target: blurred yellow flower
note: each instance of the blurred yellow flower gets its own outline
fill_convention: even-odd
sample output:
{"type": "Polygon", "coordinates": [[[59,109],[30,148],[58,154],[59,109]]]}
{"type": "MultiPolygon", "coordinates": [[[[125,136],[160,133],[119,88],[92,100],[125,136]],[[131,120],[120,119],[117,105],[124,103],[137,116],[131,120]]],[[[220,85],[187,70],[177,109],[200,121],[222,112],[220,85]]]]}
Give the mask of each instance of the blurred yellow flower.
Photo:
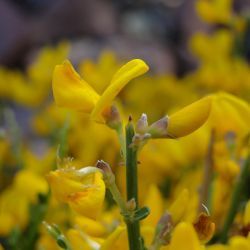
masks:
{"type": "Polygon", "coordinates": [[[222,137],[226,134],[224,133],[233,132],[239,136],[240,135],[244,136],[249,133],[250,129],[249,130],[250,118],[250,108],[249,104],[245,101],[237,97],[227,93],[221,92],[214,95],[213,106],[211,110],[211,114],[209,119],[209,123],[216,133],[222,137]]]}
{"type": "Polygon", "coordinates": [[[246,238],[242,236],[235,236],[233,237],[229,240],[230,250],[249,250],[250,248],[250,239],[248,238],[246,238]]]}
{"type": "Polygon", "coordinates": [[[176,199],[171,205],[168,210],[168,211],[170,214],[174,224],[176,224],[180,222],[183,218],[185,215],[187,206],[188,206],[189,201],[190,197],[189,196],[189,192],[187,189],[183,189],[181,193],[180,193],[176,199]]]}
{"type": "Polygon", "coordinates": [[[96,237],[100,237],[104,236],[107,232],[105,231],[107,231],[103,223],[100,222],[87,217],[81,216],[77,216],[74,220],[74,222],[81,230],[89,235],[96,237]]]}
{"type": "Polygon", "coordinates": [[[56,66],[54,71],[52,84],[54,97],[57,104],[59,106],[65,107],[82,111],[87,113],[91,113],[92,119],[98,122],[105,123],[105,112],[109,112],[109,109],[114,99],[128,82],[134,78],[140,76],[148,70],[148,66],[141,59],[135,59],[130,61],[118,70],[113,77],[110,84],[100,96],[87,82],[83,80],[75,70],[69,61],[66,61],[62,64],[56,66]]]}
{"type": "Polygon", "coordinates": [[[188,223],[182,222],[177,225],[173,232],[172,238],[170,244],[169,250],[202,250],[202,246],[201,246],[197,235],[192,225],[188,223]]]}
{"type": "Polygon", "coordinates": [[[69,204],[72,209],[82,215],[90,218],[94,219],[98,216],[102,206],[104,200],[105,192],[105,186],[101,172],[84,173],[84,168],[77,170],[74,168],[63,168],[55,171],[51,171],[48,176],[48,180],[52,190],[53,195],[58,201],[63,202],[69,204]]]}
{"type": "Polygon", "coordinates": [[[230,20],[232,16],[232,0],[198,0],[196,3],[196,8],[198,13],[204,21],[205,21],[209,23],[220,23],[227,24],[230,20]]]}

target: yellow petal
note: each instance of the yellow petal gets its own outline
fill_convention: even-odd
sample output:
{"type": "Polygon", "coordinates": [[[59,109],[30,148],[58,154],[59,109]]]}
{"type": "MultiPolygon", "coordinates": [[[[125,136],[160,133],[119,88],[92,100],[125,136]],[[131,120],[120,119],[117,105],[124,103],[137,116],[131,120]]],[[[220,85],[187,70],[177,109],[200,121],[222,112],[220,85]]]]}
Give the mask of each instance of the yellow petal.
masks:
{"type": "Polygon", "coordinates": [[[193,132],[203,125],[206,121],[207,120],[210,113],[213,96],[207,96],[185,107],[179,111],[175,113],[169,117],[169,123],[167,129],[167,134],[172,138],[177,138],[185,136],[193,132]]]}
{"type": "Polygon", "coordinates": [[[128,82],[137,77],[143,74],[148,71],[149,68],[145,62],[139,59],[134,59],[129,62],[120,68],[113,77],[110,84],[107,89],[106,89],[97,103],[91,115],[93,120],[104,124],[105,120],[102,116],[102,112],[103,112],[105,108],[109,107],[112,103],[113,100],[125,86],[128,82]]]}
{"type": "Polygon", "coordinates": [[[54,98],[57,105],[62,107],[74,109],[90,113],[93,109],[99,98],[99,96],[92,88],[88,83],[84,81],[74,69],[70,62],[67,60],[62,64],[56,66],[54,70],[52,84],[54,98]]]}
{"type": "Polygon", "coordinates": [[[174,230],[170,244],[170,246],[169,250],[200,250],[202,249],[199,242],[198,238],[194,229],[192,225],[188,223],[183,222],[179,224],[178,224],[174,230]]]}
{"type": "Polygon", "coordinates": [[[150,208],[150,215],[140,223],[144,226],[156,226],[163,213],[163,199],[159,190],[156,185],[154,185],[152,184],[149,188],[147,194],[146,199],[144,204],[150,208]]]}
{"type": "Polygon", "coordinates": [[[128,249],[127,248],[126,244],[127,246],[126,228],[121,226],[120,226],[118,227],[117,227],[115,231],[111,234],[110,234],[102,245],[100,249],[101,250],[109,250],[113,249],[120,250],[124,249],[124,250],[128,249]]]}
{"type": "Polygon", "coordinates": [[[248,239],[242,236],[235,236],[233,237],[229,240],[230,250],[249,250],[250,248],[250,243],[248,239]]]}
{"type": "Polygon", "coordinates": [[[74,221],[75,221],[75,224],[83,231],[87,234],[94,237],[100,237],[104,235],[105,235],[106,231],[107,231],[105,227],[101,222],[85,217],[81,216],[77,216],[74,221]]]}
{"type": "Polygon", "coordinates": [[[249,133],[250,113],[250,108],[249,104],[239,98],[229,94],[225,93],[219,93],[215,95],[215,96],[211,112],[209,121],[211,125],[219,135],[220,133],[223,137],[225,133],[231,131],[236,133],[239,135],[243,135],[249,133]]]}
{"type": "Polygon", "coordinates": [[[91,173],[86,176],[80,176],[77,170],[64,169],[60,169],[49,173],[48,180],[50,184],[52,192],[55,198],[61,202],[68,203],[73,210],[82,215],[88,217],[92,219],[96,219],[101,209],[104,200],[105,192],[105,185],[102,176],[100,172],[91,173]]]}
{"type": "Polygon", "coordinates": [[[97,172],[93,175],[92,176],[93,180],[91,186],[82,191],[76,192],[69,196],[69,200],[68,202],[72,209],[84,216],[86,216],[93,219],[96,219],[99,214],[101,210],[105,195],[105,186],[104,182],[102,178],[102,174],[97,172]]]}
{"type": "Polygon", "coordinates": [[[69,229],[67,233],[67,237],[69,240],[71,246],[73,250],[80,250],[82,249],[87,250],[91,250],[93,249],[89,243],[88,241],[88,237],[87,235],[85,240],[84,236],[86,235],[82,236],[81,233],[81,232],[75,229],[69,229]]]}
{"type": "Polygon", "coordinates": [[[29,170],[20,170],[15,177],[14,184],[14,186],[20,193],[21,194],[26,197],[31,201],[35,201],[37,198],[38,193],[41,193],[46,194],[48,191],[48,185],[46,181],[46,180],[37,174],[29,170]]]}

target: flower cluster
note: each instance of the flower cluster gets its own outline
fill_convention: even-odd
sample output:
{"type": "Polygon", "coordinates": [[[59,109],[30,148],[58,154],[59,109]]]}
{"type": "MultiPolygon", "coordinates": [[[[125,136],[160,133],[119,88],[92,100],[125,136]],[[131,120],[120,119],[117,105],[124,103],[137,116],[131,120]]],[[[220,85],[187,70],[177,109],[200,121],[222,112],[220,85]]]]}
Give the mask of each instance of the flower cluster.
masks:
{"type": "Polygon", "coordinates": [[[232,12],[232,0],[197,0],[196,8],[202,19],[212,24],[223,24],[211,34],[195,34],[190,41],[190,49],[201,63],[197,69],[181,78],[171,75],[154,75],[149,63],[137,58],[124,63],[111,51],[104,51],[97,61],[84,60],[78,64],[65,59],[70,56],[69,45],[63,43],[54,48],[44,48],[34,63],[27,68],[26,73],[0,68],[1,123],[0,136],[0,249],[23,249],[120,250],[235,250],[250,249],[250,198],[248,184],[250,173],[249,141],[250,135],[250,74],[249,65],[236,45],[236,40],[245,36],[247,21],[232,12]],[[24,122],[20,120],[13,104],[17,104],[27,112],[24,122]]]}

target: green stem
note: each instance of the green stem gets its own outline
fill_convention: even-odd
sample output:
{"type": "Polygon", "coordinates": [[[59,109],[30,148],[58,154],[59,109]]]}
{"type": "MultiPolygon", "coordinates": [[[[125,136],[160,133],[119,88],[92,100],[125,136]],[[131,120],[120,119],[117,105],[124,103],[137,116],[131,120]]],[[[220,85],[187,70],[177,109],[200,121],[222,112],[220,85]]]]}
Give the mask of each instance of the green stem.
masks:
{"type": "Polygon", "coordinates": [[[226,243],[228,238],[228,233],[233,222],[239,207],[241,199],[241,195],[245,184],[247,184],[245,182],[249,173],[250,161],[250,156],[249,154],[244,164],[239,177],[236,181],[232,196],[231,202],[230,206],[229,211],[226,217],[222,231],[220,236],[220,240],[222,243],[226,243]]]}
{"type": "MultiPolygon", "coordinates": [[[[137,178],[138,180],[137,173],[137,150],[133,147],[131,147],[132,142],[134,135],[134,128],[130,118],[128,125],[126,127],[126,176],[127,198],[128,202],[132,199],[134,199],[136,203],[136,208],[134,209],[138,209],[138,187],[137,178]]],[[[140,230],[139,221],[127,221],[127,229],[128,233],[129,243],[130,250],[140,250],[141,248],[141,243],[140,230]]]]}

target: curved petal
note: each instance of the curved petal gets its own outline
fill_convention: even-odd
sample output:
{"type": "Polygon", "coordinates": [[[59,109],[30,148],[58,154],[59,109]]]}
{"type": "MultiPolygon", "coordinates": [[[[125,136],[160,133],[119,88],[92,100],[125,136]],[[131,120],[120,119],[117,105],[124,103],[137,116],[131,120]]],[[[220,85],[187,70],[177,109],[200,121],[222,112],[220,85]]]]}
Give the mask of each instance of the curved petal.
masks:
{"type": "Polygon", "coordinates": [[[97,103],[91,115],[93,120],[98,121],[96,122],[104,123],[105,119],[103,118],[102,113],[104,109],[110,106],[113,100],[119,93],[126,84],[133,79],[143,74],[148,71],[149,68],[145,62],[139,59],[134,59],[129,62],[120,68],[117,72],[113,77],[110,84],[106,90],[104,92],[97,103]]]}
{"type": "Polygon", "coordinates": [[[88,83],[84,81],[74,69],[70,62],[67,60],[61,64],[56,66],[54,70],[52,83],[53,93],[55,100],[57,105],[62,107],[71,108],[90,113],[93,109],[99,98],[99,96],[92,88],[88,83]]]}

